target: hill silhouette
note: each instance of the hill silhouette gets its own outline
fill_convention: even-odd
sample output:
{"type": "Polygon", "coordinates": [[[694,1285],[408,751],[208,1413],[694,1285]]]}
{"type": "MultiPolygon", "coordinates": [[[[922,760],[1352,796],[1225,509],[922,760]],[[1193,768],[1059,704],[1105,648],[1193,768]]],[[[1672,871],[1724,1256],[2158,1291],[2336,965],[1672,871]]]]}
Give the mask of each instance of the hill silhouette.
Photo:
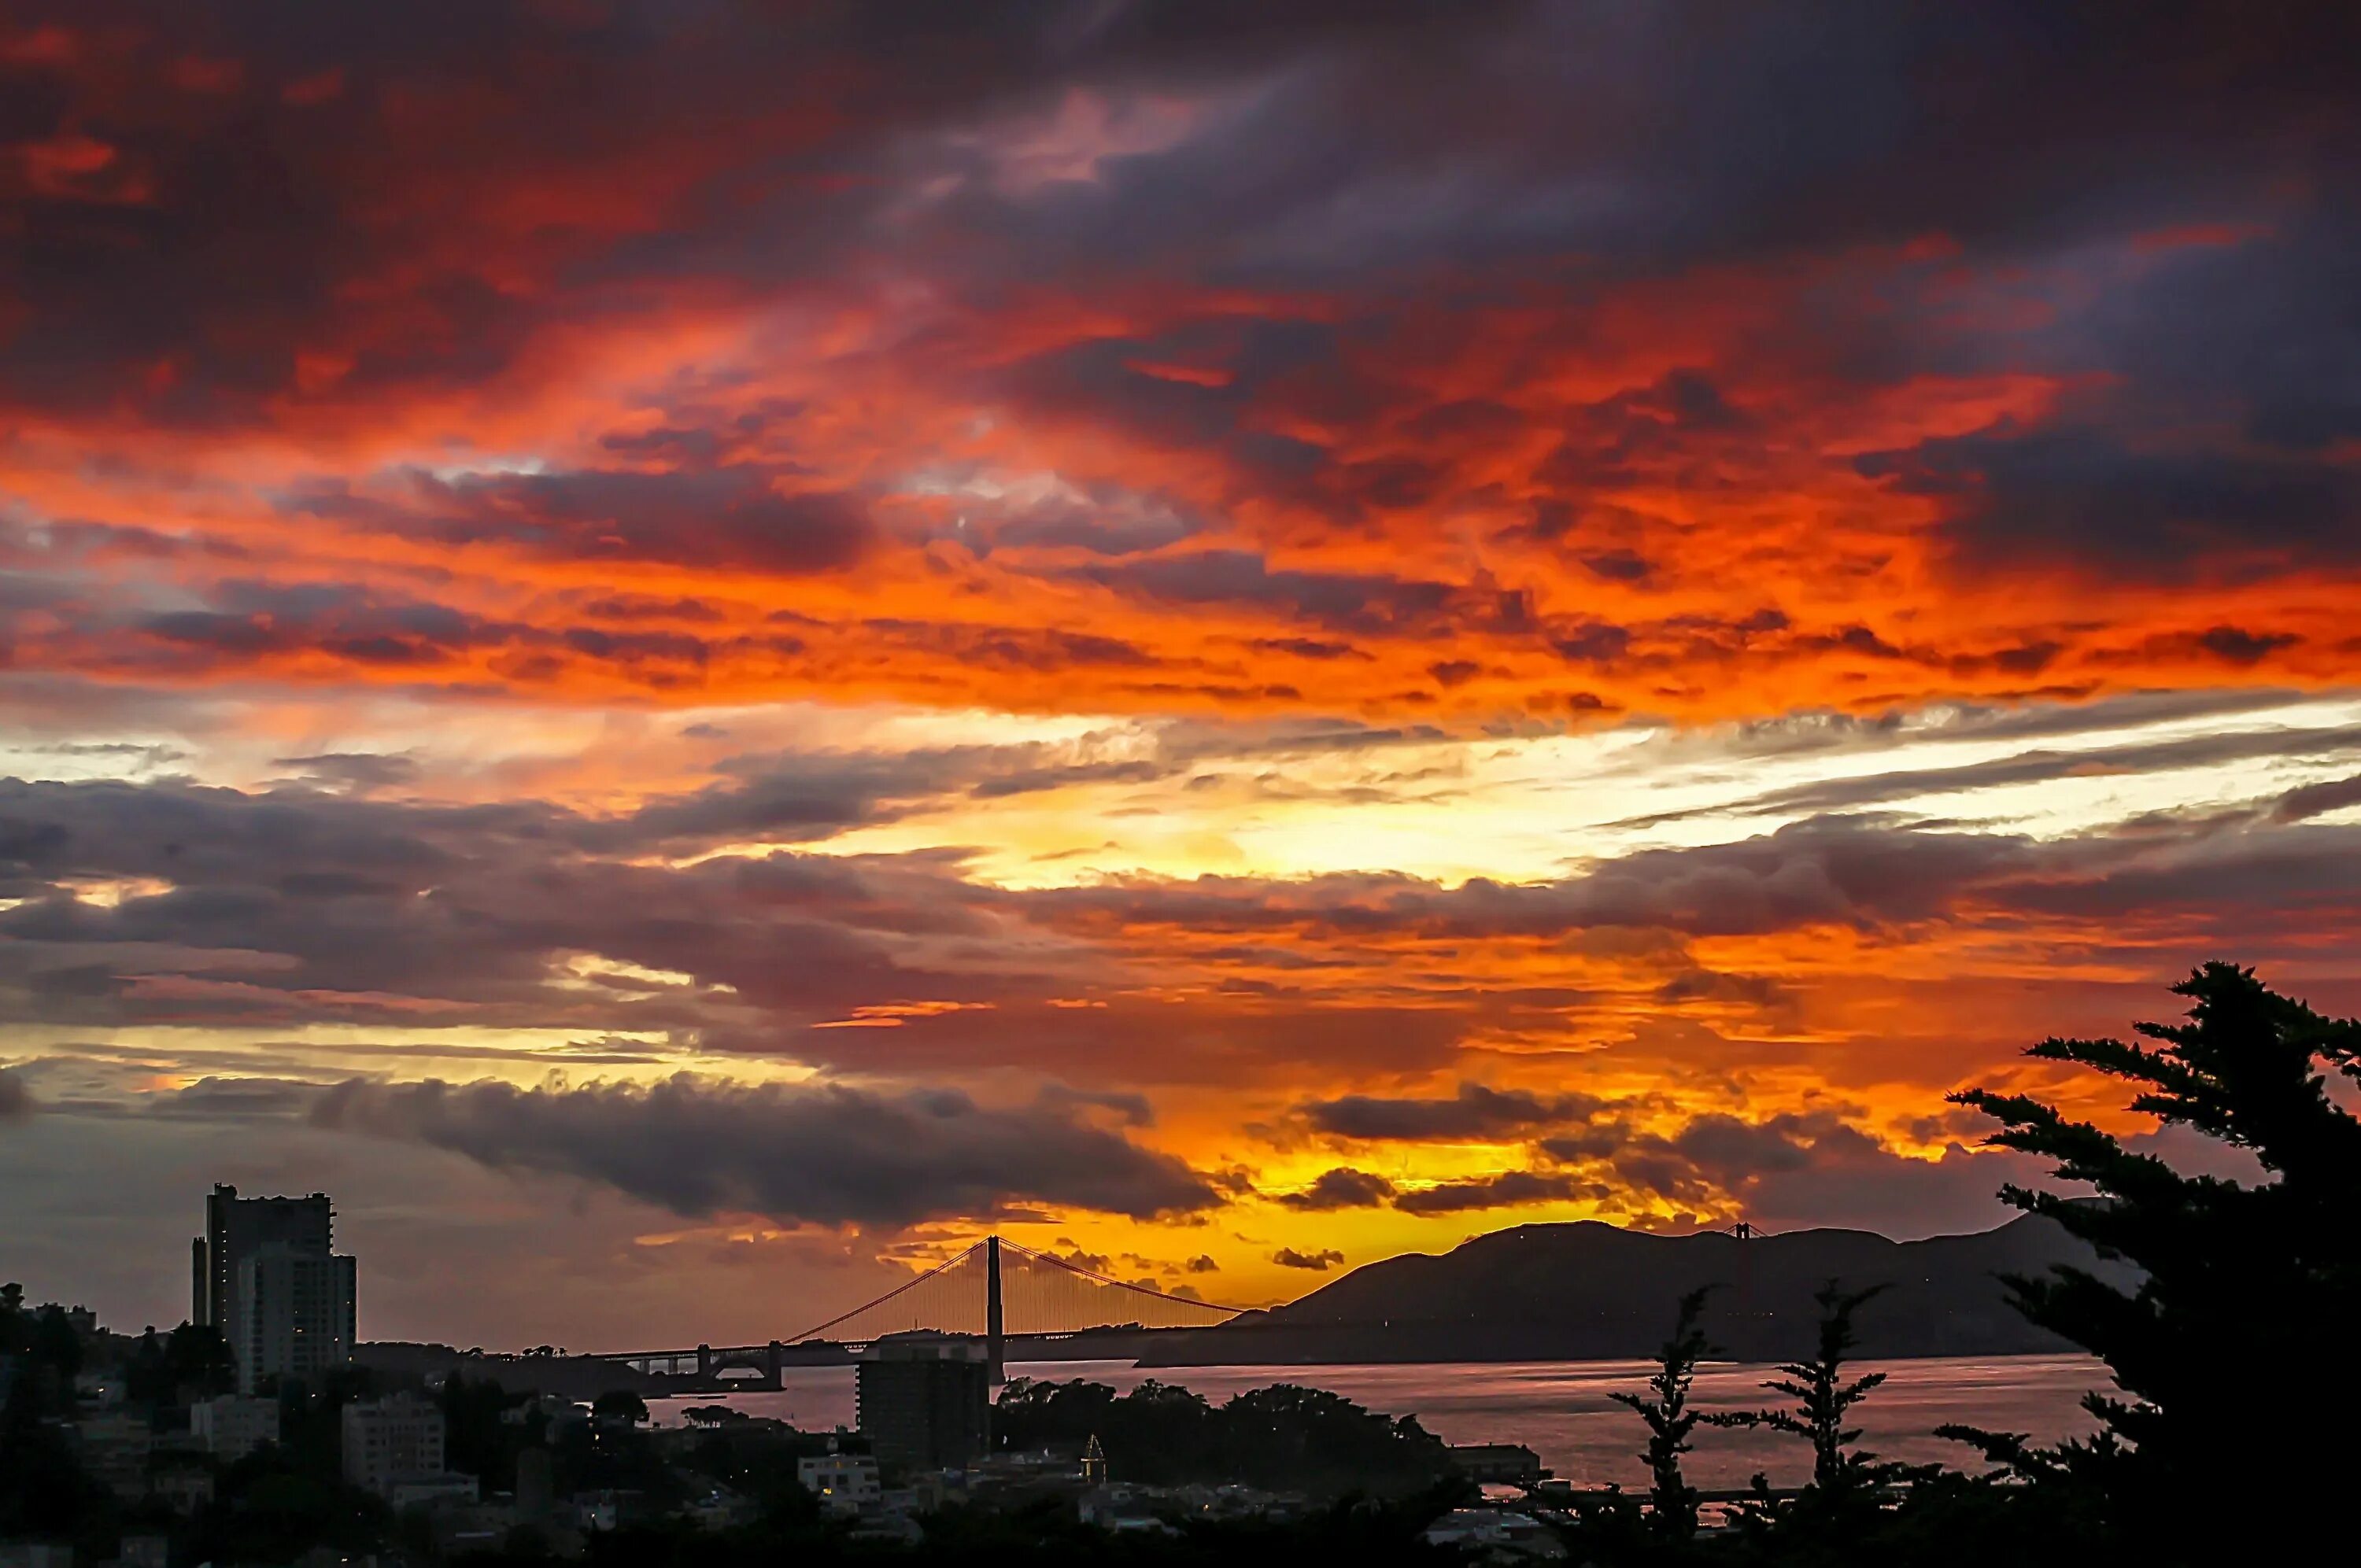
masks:
{"type": "Polygon", "coordinates": [[[1999,1274],[2043,1275],[2056,1263],[2071,1263],[2115,1281],[2132,1277],[2047,1218],[2027,1215],[1991,1231],[1900,1243],[1864,1230],[1815,1229],[1741,1239],[1716,1232],[1675,1236],[1627,1231],[1598,1222],[1521,1226],[1474,1238],[1444,1255],[1406,1255],[1365,1266],[1294,1303],[1196,1333],[1160,1339],[1143,1365],[1642,1358],[1654,1354],[1686,1290],[1714,1284],[1706,1326],[1721,1354],[1739,1360],[1782,1360],[1805,1348],[1817,1315],[1811,1295],[1832,1277],[1853,1288],[1890,1285],[1860,1316],[1861,1357],[2043,1354],[2073,1350],[2064,1339],[2029,1323],[2008,1305],[1999,1274]]]}

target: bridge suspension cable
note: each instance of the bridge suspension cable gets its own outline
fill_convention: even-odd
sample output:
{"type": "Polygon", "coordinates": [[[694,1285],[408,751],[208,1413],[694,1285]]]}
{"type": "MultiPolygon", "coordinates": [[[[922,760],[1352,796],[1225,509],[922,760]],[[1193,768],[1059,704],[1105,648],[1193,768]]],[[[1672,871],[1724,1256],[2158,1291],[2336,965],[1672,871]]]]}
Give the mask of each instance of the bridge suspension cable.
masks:
{"type": "Polygon", "coordinates": [[[1123,1279],[1082,1262],[988,1236],[869,1301],[765,1346],[699,1346],[694,1351],[609,1352],[604,1357],[653,1370],[674,1371],[686,1359],[707,1370],[717,1357],[768,1354],[774,1374],[778,1347],[818,1341],[862,1345],[898,1333],[927,1332],[989,1337],[995,1365],[1005,1336],[1063,1337],[1099,1329],[1183,1330],[1215,1327],[1246,1310],[1167,1291],[1147,1282],[1123,1279]]]}
{"type": "Polygon", "coordinates": [[[1135,1324],[1143,1328],[1189,1328],[1214,1326],[1238,1315],[1243,1310],[1170,1293],[1142,1282],[1124,1280],[1073,1261],[1003,1240],[1002,1245],[1007,1332],[1054,1333],[1075,1332],[1070,1325],[1094,1327],[1135,1324]]]}
{"type": "Polygon", "coordinates": [[[945,1332],[979,1333],[985,1332],[985,1288],[982,1268],[985,1243],[979,1242],[885,1294],[782,1341],[790,1344],[825,1338],[864,1341],[896,1332],[929,1330],[945,1332]],[[972,1287],[953,1277],[973,1264],[975,1278],[972,1287]]]}
{"type": "MultiPolygon", "coordinates": [[[[1146,1283],[1125,1280],[1073,1261],[1004,1240],[1000,1247],[1005,1333],[1061,1336],[1092,1329],[1126,1327],[1173,1329],[1215,1327],[1244,1310],[1167,1292],[1146,1283]]],[[[865,1343],[892,1333],[919,1331],[980,1334],[988,1332],[990,1241],[978,1242],[891,1291],[781,1342],[790,1343],[819,1339],[865,1343]]]]}

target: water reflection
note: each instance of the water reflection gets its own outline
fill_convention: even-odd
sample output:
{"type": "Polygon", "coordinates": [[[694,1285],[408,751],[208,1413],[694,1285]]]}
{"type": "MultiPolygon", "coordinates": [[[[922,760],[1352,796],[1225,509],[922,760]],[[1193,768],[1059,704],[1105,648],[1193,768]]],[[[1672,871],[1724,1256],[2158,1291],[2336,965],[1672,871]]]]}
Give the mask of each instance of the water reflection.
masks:
{"type": "MultiPolygon", "coordinates": [[[[1126,1361],[1010,1364],[1011,1376],[1092,1380],[1126,1390],[1149,1378],[1187,1387],[1216,1403],[1246,1389],[1287,1381],[1329,1388],[1378,1410],[1417,1415],[1426,1428],[1450,1442],[1515,1442],[1532,1446],[1555,1473],[1579,1485],[1642,1484],[1646,1475],[1635,1454],[1643,1435],[1636,1416],[1609,1401],[1610,1390],[1638,1388],[1652,1369],[1643,1362],[1363,1365],[1325,1366],[1239,1366],[1142,1370],[1126,1361]]],[[[1883,1370],[1889,1379],[1861,1409],[1864,1444],[1888,1458],[1965,1466],[1976,1456],[1932,1436],[1934,1427],[1951,1421],[2031,1434],[2041,1442],[2094,1430],[2079,1403],[2085,1390],[2110,1386],[2103,1365],[2080,1356],[1929,1358],[1861,1364],[1861,1371],[1883,1370]]],[[[806,1430],[831,1430],[852,1422],[853,1387],[851,1368],[788,1368],[784,1389],[651,1401],[659,1423],[677,1424],[686,1407],[721,1402],[752,1414],[781,1417],[806,1430]]],[[[1808,1456],[1795,1441],[1763,1432],[1701,1431],[1688,1466],[1692,1484],[1710,1488],[1743,1486],[1759,1470],[1778,1485],[1799,1484],[1808,1474],[1808,1456]]],[[[1697,1380],[1697,1403],[1706,1410],[1755,1408],[1770,1366],[1731,1364],[1708,1366],[1697,1380]]]]}

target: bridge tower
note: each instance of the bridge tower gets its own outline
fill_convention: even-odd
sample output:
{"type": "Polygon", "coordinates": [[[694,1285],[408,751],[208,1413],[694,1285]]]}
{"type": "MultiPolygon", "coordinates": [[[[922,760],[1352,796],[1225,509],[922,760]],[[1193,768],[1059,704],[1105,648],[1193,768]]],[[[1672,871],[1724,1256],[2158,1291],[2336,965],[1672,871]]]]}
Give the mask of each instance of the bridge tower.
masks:
{"type": "Polygon", "coordinates": [[[1005,1382],[1005,1322],[1002,1272],[1001,1239],[995,1233],[986,1239],[986,1319],[987,1361],[991,1385],[997,1386],[1005,1382]]]}

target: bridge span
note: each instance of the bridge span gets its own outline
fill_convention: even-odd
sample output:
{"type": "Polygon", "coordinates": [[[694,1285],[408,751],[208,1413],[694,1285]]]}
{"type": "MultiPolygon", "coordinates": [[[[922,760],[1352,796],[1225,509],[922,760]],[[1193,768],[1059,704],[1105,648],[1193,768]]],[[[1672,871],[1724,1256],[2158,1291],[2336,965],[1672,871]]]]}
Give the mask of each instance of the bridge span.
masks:
{"type": "Polygon", "coordinates": [[[994,1381],[1002,1380],[1008,1348],[1058,1343],[1103,1333],[1119,1337],[1215,1327],[1245,1310],[1122,1279],[1072,1261],[993,1235],[983,1239],[881,1297],[792,1335],[762,1343],[598,1353],[595,1358],[621,1364],[645,1375],[694,1379],[698,1389],[777,1388],[785,1366],[847,1364],[873,1343],[893,1334],[925,1331],[984,1337],[994,1381]]]}

